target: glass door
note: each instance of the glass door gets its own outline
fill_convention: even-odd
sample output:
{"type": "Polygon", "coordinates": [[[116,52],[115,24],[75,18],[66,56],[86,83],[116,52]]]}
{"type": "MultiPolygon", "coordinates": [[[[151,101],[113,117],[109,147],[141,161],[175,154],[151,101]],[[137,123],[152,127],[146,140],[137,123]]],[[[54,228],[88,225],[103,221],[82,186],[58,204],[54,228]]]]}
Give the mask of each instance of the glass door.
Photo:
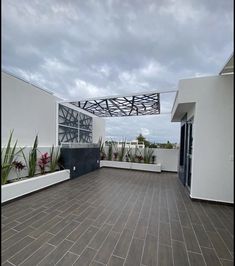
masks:
{"type": "Polygon", "coordinates": [[[192,162],[193,144],[193,118],[188,121],[187,122],[187,145],[186,162],[186,186],[190,191],[191,183],[191,174],[192,162]]]}

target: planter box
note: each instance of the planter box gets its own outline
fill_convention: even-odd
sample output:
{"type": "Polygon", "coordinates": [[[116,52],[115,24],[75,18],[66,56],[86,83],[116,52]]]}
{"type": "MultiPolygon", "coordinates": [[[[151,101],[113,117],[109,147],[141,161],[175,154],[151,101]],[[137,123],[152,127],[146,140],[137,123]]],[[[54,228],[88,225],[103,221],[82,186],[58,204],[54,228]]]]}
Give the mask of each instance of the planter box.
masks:
{"type": "Polygon", "coordinates": [[[8,201],[30,193],[64,181],[70,179],[70,171],[68,170],[60,170],[62,171],[58,171],[40,176],[36,177],[34,177],[24,180],[8,184],[2,185],[1,192],[2,192],[1,201],[3,203],[8,201]]]}
{"type": "Polygon", "coordinates": [[[135,163],[128,162],[110,161],[105,160],[101,160],[100,163],[100,167],[106,167],[117,168],[126,169],[139,170],[146,171],[157,172],[161,172],[161,165],[160,163],[156,164],[135,163]]]}
{"type": "Polygon", "coordinates": [[[131,163],[127,162],[114,161],[104,160],[100,160],[100,167],[109,167],[118,168],[127,169],[131,169],[131,163]]]}

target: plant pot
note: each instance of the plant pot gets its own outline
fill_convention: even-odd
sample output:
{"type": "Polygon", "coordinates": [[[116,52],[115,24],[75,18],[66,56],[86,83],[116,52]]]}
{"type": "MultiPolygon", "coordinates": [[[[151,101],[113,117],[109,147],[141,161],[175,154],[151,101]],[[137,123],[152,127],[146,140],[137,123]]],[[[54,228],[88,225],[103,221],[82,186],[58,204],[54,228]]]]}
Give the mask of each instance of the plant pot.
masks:
{"type": "Polygon", "coordinates": [[[47,174],[29,178],[8,184],[2,185],[1,191],[2,193],[1,202],[3,203],[28,194],[36,191],[50,186],[64,181],[70,179],[70,170],[63,170],[47,174]]]}

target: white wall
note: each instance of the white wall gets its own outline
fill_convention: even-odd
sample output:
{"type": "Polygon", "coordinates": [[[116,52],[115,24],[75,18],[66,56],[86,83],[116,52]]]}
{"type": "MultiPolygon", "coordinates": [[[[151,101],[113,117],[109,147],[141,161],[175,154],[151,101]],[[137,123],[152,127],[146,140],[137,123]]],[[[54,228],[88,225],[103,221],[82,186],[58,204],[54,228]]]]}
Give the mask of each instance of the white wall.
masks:
{"type": "Polygon", "coordinates": [[[233,147],[234,143],[233,133],[234,119],[233,110],[234,106],[233,97],[234,92],[233,83],[233,75],[228,75],[224,76],[219,76],[198,78],[182,80],[179,83],[179,89],[178,98],[173,109],[173,113],[172,120],[174,120],[174,114],[177,113],[177,104],[188,103],[195,102],[193,133],[193,151],[192,166],[191,197],[195,198],[233,203],[234,201],[234,178],[233,157],[234,151],[233,147]]]}
{"type": "MultiPolygon", "coordinates": [[[[178,170],[179,153],[179,149],[169,149],[153,148],[154,152],[153,155],[157,156],[156,157],[155,163],[161,163],[161,170],[164,171],[177,172],[178,170]]],[[[141,152],[141,153],[143,157],[144,151],[144,149],[137,149],[141,152]]],[[[105,149],[106,155],[108,152],[108,148],[106,145],[105,149]]],[[[135,148],[132,148],[133,152],[135,151],[135,148]]],[[[114,153],[114,150],[113,151],[114,153]]]]}
{"type": "MultiPolygon", "coordinates": [[[[2,72],[2,133],[2,146],[6,145],[11,130],[14,130],[13,136],[13,140],[18,139],[18,146],[32,146],[37,133],[39,136],[39,145],[45,147],[51,147],[53,144],[57,146],[57,136],[58,132],[57,125],[58,118],[57,109],[57,103],[63,100],[58,98],[51,93],[45,91],[37,87],[4,72],[2,72]]],[[[104,119],[95,116],[81,109],[67,103],[62,103],[81,112],[93,117],[93,142],[97,143],[100,137],[105,140],[105,123],[104,119]]]]}
{"type": "Polygon", "coordinates": [[[105,120],[103,118],[97,117],[93,117],[93,143],[98,143],[99,139],[102,139],[102,141],[105,141],[105,120]]]}
{"type": "Polygon", "coordinates": [[[164,149],[156,148],[155,150],[154,148],[154,153],[157,157],[157,163],[161,163],[161,167],[162,171],[169,171],[176,172],[178,171],[179,153],[179,149],[164,149]]]}
{"type": "Polygon", "coordinates": [[[53,95],[38,88],[32,85],[14,77],[3,72],[2,73],[2,115],[1,113],[2,121],[2,147],[7,143],[9,137],[10,131],[14,129],[13,138],[18,138],[18,146],[32,146],[37,133],[39,136],[39,142],[41,146],[50,146],[56,143],[56,99],[53,95]]]}

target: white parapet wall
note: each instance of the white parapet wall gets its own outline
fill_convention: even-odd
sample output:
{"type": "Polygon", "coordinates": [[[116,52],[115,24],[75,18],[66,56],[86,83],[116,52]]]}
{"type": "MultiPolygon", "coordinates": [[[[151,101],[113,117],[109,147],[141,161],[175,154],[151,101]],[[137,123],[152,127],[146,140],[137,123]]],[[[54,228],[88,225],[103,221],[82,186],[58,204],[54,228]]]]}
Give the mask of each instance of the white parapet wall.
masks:
{"type": "Polygon", "coordinates": [[[160,162],[162,171],[178,172],[179,153],[179,149],[163,149],[157,148],[155,149],[154,150],[154,155],[156,155],[157,164],[158,162],[159,164],[160,162]]]}
{"type": "Polygon", "coordinates": [[[28,194],[47,187],[64,181],[70,179],[70,171],[68,170],[61,170],[63,171],[58,171],[36,177],[28,178],[28,179],[12,183],[3,185],[1,187],[1,202],[3,203],[14,199],[28,194]]]}
{"type": "MultiPolygon", "coordinates": [[[[178,172],[179,153],[179,149],[167,149],[157,148],[153,148],[154,153],[152,154],[156,156],[155,164],[156,163],[161,165],[161,171],[178,172]]],[[[139,150],[143,156],[144,153],[144,149],[139,149],[139,150]]],[[[107,147],[106,146],[105,151],[107,155],[108,151],[107,147]]],[[[133,153],[135,149],[133,147],[133,153]]]]}
{"type": "Polygon", "coordinates": [[[160,163],[156,164],[149,164],[139,163],[125,162],[115,161],[101,160],[100,163],[100,167],[106,167],[123,169],[136,170],[146,171],[153,172],[161,172],[161,165],[160,163]]]}

